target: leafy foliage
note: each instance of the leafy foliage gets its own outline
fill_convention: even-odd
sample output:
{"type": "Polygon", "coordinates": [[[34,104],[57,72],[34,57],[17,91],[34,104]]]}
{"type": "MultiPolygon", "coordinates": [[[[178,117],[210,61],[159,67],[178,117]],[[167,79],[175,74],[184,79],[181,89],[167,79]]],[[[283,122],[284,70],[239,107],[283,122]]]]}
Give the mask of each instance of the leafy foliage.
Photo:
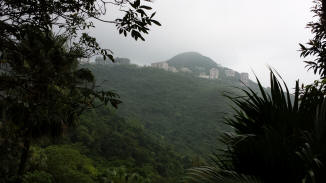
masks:
{"type": "Polygon", "coordinates": [[[149,28],[152,24],[161,25],[158,21],[154,20],[155,13],[147,14],[152,8],[142,3],[145,1],[137,0],[128,0],[118,1],[114,0],[104,1],[89,0],[73,1],[52,0],[44,1],[30,1],[20,0],[18,1],[0,0],[0,30],[1,34],[0,41],[0,51],[4,52],[10,50],[10,46],[19,40],[21,35],[22,26],[31,26],[43,32],[49,32],[53,31],[70,38],[71,44],[69,45],[75,49],[82,50],[83,57],[88,57],[94,54],[100,54],[113,60],[112,51],[108,49],[101,48],[94,37],[90,36],[87,32],[90,28],[94,28],[93,20],[98,20],[107,23],[111,23],[116,25],[118,30],[126,36],[129,32],[133,38],[137,40],[139,37],[144,41],[143,34],[148,34],[149,28]],[[120,11],[124,13],[123,17],[111,20],[103,19],[103,16],[107,15],[107,11],[110,6],[114,6],[118,7],[120,11]]]}
{"type": "Polygon", "coordinates": [[[23,183],[52,183],[54,182],[53,178],[50,174],[43,171],[36,171],[32,172],[29,172],[24,175],[23,179],[23,183]]]}
{"type": "Polygon", "coordinates": [[[116,169],[108,170],[106,176],[108,177],[102,177],[102,182],[105,183],[150,183],[150,179],[146,178],[143,177],[136,173],[128,174],[124,168],[114,168],[116,169]]]}
{"type": "Polygon", "coordinates": [[[18,53],[5,53],[4,60],[8,62],[10,69],[1,74],[0,89],[1,93],[1,111],[5,114],[0,117],[6,124],[9,122],[18,126],[20,134],[27,138],[31,137],[36,138],[49,134],[53,136],[58,136],[65,126],[74,126],[78,117],[84,110],[94,107],[93,101],[97,98],[107,103],[109,102],[114,106],[121,102],[117,99],[118,95],[111,92],[104,92],[96,91],[95,87],[94,79],[90,71],[86,69],[77,69],[78,63],[75,55],[79,55],[79,50],[65,50],[66,37],[56,37],[52,35],[46,35],[41,32],[33,31],[28,27],[20,43],[12,50],[17,50],[18,53]]]}
{"type": "Polygon", "coordinates": [[[56,182],[69,182],[73,180],[77,182],[126,182],[131,181],[160,183],[171,182],[176,182],[182,173],[184,168],[190,168],[185,166],[183,158],[171,149],[165,141],[159,139],[157,135],[152,133],[144,128],[140,122],[130,119],[127,120],[119,116],[112,111],[108,113],[109,109],[105,108],[98,108],[82,115],[80,125],[75,129],[70,129],[63,138],[54,145],[48,142],[40,143],[40,146],[33,147],[27,168],[27,173],[23,175],[26,182],[33,180],[40,180],[41,182],[50,178],[56,182]]]}
{"type": "MultiPolygon", "coordinates": [[[[0,5],[0,126],[1,138],[16,139],[14,143],[7,139],[0,145],[1,149],[10,149],[15,148],[16,154],[21,156],[18,169],[10,168],[17,164],[15,160],[11,165],[4,165],[4,181],[15,180],[21,183],[31,144],[43,137],[57,137],[67,128],[78,124],[79,116],[86,110],[96,107],[94,103],[95,99],[115,107],[120,103],[118,95],[110,91],[100,91],[96,89],[94,78],[90,70],[77,68],[79,60],[98,54],[113,61],[112,50],[101,48],[94,37],[90,36],[87,31],[94,26],[93,21],[97,20],[115,24],[126,37],[129,32],[136,41],[139,37],[144,40],[143,35],[148,33],[150,24],[160,25],[160,23],[153,19],[155,13],[147,14],[152,8],[143,4],[141,0],[129,1],[99,1],[93,0],[67,1],[59,0],[39,1],[19,0],[21,1],[1,0],[0,5]],[[101,19],[106,13],[108,5],[118,6],[121,11],[126,13],[123,18],[110,21],[101,19]],[[17,171],[16,175],[7,171],[17,171]]],[[[4,155],[0,158],[3,163],[8,156],[4,155]]]]}
{"type": "Polygon", "coordinates": [[[66,127],[75,126],[78,122],[78,116],[84,111],[94,107],[94,100],[99,98],[104,104],[111,103],[114,107],[121,102],[118,99],[118,95],[109,91],[96,91],[94,78],[91,72],[86,69],[78,69],[78,59],[81,54],[79,50],[67,49],[65,46],[67,38],[50,34],[46,34],[33,27],[27,26],[21,30],[21,36],[19,42],[11,45],[10,50],[3,53],[2,62],[6,63],[6,69],[0,73],[0,109],[1,131],[10,131],[9,136],[1,136],[4,138],[10,138],[15,137],[16,142],[9,144],[1,144],[1,148],[14,148],[4,146],[9,145],[18,146],[21,141],[23,145],[18,172],[21,175],[24,170],[30,145],[33,140],[46,136],[58,137],[66,127]]]}
{"type": "Polygon", "coordinates": [[[82,182],[89,183],[94,182],[91,177],[95,178],[97,172],[90,159],[85,156],[80,154],[77,150],[73,149],[68,146],[50,146],[45,149],[45,153],[47,157],[47,161],[46,162],[48,167],[47,171],[53,176],[56,182],[68,183],[69,182],[82,182]]]}
{"type": "Polygon", "coordinates": [[[323,0],[314,0],[315,6],[312,8],[312,12],[315,14],[316,20],[309,23],[308,23],[307,27],[311,29],[311,31],[314,35],[314,38],[309,41],[306,46],[302,44],[300,44],[301,50],[301,57],[305,58],[309,56],[313,56],[314,60],[310,61],[306,61],[308,69],[313,69],[313,70],[315,74],[319,74],[322,78],[325,78],[326,74],[326,59],[324,55],[325,55],[326,51],[326,44],[325,40],[326,36],[326,2],[323,0]]]}

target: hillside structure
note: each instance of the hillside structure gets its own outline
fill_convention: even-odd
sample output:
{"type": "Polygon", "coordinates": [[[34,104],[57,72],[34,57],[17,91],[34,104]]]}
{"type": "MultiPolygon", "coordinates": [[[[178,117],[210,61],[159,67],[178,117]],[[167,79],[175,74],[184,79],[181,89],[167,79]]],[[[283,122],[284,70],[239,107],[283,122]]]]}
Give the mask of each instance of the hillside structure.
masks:
{"type": "Polygon", "coordinates": [[[216,68],[212,68],[211,70],[210,68],[210,73],[209,78],[212,79],[218,79],[219,77],[219,70],[216,68]]]}
{"type": "Polygon", "coordinates": [[[158,62],[156,63],[152,63],[151,65],[152,67],[162,69],[168,71],[169,70],[169,66],[167,62],[158,62]]]}
{"type": "Polygon", "coordinates": [[[230,69],[226,70],[225,71],[225,75],[228,77],[235,77],[235,71],[234,71],[230,69]]]}
{"type": "Polygon", "coordinates": [[[244,84],[248,84],[249,82],[249,74],[247,73],[240,73],[240,81],[244,83],[244,84]]]}
{"type": "Polygon", "coordinates": [[[213,79],[211,80],[218,79],[219,77],[219,70],[216,68],[212,68],[211,70],[210,68],[209,75],[208,75],[204,72],[200,73],[198,77],[200,78],[209,79],[213,79]]]}
{"type": "Polygon", "coordinates": [[[200,73],[201,74],[197,77],[201,78],[208,79],[211,77],[205,73],[200,73]]]}
{"type": "Polygon", "coordinates": [[[96,57],[95,60],[95,64],[102,65],[108,65],[113,63],[111,61],[107,59],[108,60],[104,60],[104,58],[102,57],[96,57]]]}

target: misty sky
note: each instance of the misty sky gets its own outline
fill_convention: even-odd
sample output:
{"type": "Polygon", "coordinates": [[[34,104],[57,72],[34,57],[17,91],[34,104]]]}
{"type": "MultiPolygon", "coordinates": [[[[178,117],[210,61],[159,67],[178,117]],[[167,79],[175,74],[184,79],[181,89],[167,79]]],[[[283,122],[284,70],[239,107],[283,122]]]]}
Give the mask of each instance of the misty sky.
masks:
{"type": "Polygon", "coordinates": [[[103,47],[110,48],[115,54],[115,56],[130,58],[133,63],[144,64],[148,64],[159,61],[165,61],[179,53],[190,51],[195,51],[211,58],[220,64],[240,72],[249,72],[251,80],[253,77],[252,69],[267,87],[269,80],[267,65],[274,67],[284,78],[290,87],[294,87],[294,81],[299,79],[305,83],[309,83],[317,78],[310,70],[308,73],[304,67],[303,59],[299,57],[298,47],[298,43],[306,43],[312,36],[309,29],[306,29],[306,23],[312,20],[312,14],[310,10],[313,4],[311,0],[191,0],[156,0],[152,5],[157,12],[156,19],[162,23],[162,27],[153,27],[145,42],[134,41],[130,38],[121,37],[112,25],[101,23],[96,23],[96,29],[92,32],[103,47]]]}

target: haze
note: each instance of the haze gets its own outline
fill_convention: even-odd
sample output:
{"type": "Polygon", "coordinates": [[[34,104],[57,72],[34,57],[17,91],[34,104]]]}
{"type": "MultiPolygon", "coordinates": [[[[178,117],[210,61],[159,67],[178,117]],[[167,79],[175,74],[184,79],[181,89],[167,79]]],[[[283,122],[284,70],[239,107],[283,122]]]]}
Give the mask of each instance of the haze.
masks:
{"type": "Polygon", "coordinates": [[[253,70],[267,87],[269,83],[268,65],[276,69],[283,77],[290,87],[293,87],[295,80],[300,79],[301,82],[310,83],[318,77],[313,75],[312,71],[307,72],[303,60],[300,56],[298,44],[307,42],[312,36],[309,30],[305,28],[307,23],[312,20],[312,14],[310,11],[312,4],[311,0],[209,0],[157,0],[151,5],[157,12],[156,19],[162,23],[162,27],[153,27],[145,42],[136,42],[129,38],[127,39],[121,36],[117,36],[118,32],[110,25],[101,23],[97,23],[96,28],[93,32],[103,47],[110,48],[116,56],[129,58],[135,63],[144,65],[159,61],[164,61],[180,53],[190,51],[195,51],[211,58],[223,66],[228,67],[240,72],[250,72],[250,79],[254,79],[253,70]]]}

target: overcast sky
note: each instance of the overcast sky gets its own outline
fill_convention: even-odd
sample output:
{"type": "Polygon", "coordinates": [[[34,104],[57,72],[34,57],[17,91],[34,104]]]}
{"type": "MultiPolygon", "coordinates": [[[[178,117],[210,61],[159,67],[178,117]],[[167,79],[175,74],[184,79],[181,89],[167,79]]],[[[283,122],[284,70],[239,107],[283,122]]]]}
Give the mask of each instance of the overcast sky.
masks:
{"type": "Polygon", "coordinates": [[[220,64],[240,72],[249,72],[252,80],[254,77],[252,71],[254,71],[267,87],[269,80],[267,65],[274,67],[284,78],[290,87],[293,87],[295,80],[299,79],[305,83],[309,83],[317,78],[310,70],[308,73],[304,67],[303,59],[299,57],[299,43],[306,43],[312,36],[309,29],[305,28],[307,23],[312,20],[312,14],[310,10],[313,4],[311,0],[191,0],[156,0],[152,5],[157,12],[156,19],[162,23],[162,27],[153,27],[145,42],[134,41],[130,38],[126,38],[119,36],[113,26],[101,23],[96,24],[96,29],[92,32],[97,38],[102,46],[110,49],[115,52],[115,56],[130,58],[133,63],[144,64],[160,61],[165,61],[179,53],[190,51],[195,51],[211,58],[220,64]]]}

